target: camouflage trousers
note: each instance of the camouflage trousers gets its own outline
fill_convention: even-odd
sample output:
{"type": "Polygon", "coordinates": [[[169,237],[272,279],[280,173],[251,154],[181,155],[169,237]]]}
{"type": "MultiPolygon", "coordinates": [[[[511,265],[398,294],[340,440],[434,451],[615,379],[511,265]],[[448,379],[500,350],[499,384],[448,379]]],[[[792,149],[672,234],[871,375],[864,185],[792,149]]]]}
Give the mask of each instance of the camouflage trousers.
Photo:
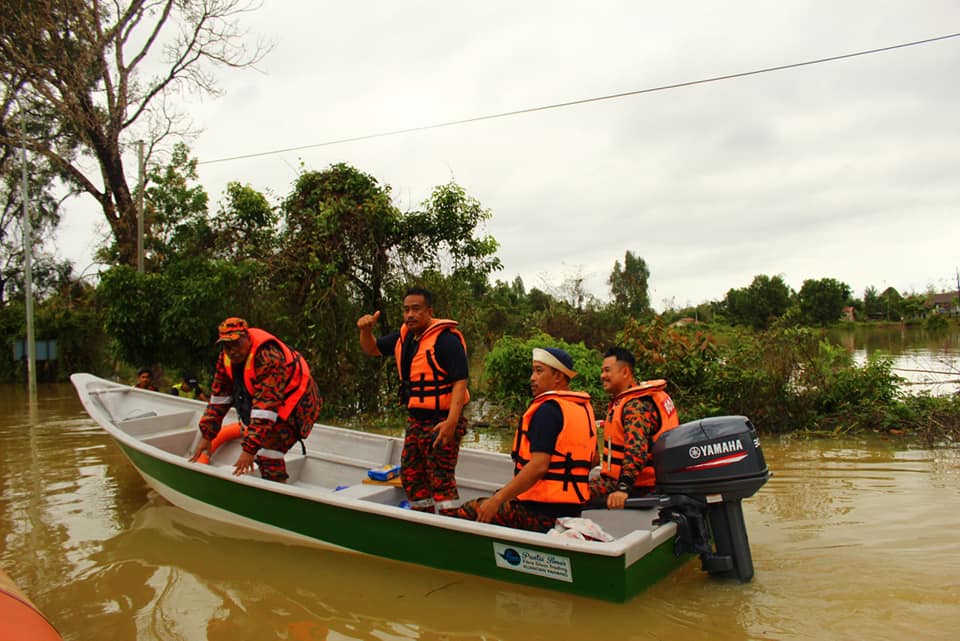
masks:
{"type": "MultiPolygon", "coordinates": [[[[556,518],[545,515],[530,509],[523,503],[517,500],[506,501],[501,505],[496,515],[491,519],[490,523],[513,528],[541,532],[546,532],[555,526],[556,518]]],[[[480,498],[464,503],[457,512],[457,517],[469,520],[477,520],[478,506],[487,499],[480,498]]]]}
{"type": "Polygon", "coordinates": [[[467,421],[462,415],[455,429],[453,442],[433,447],[436,434],[432,429],[443,418],[426,420],[408,417],[401,460],[401,483],[407,495],[411,508],[419,511],[432,512],[436,511],[441,514],[454,515],[459,504],[459,496],[456,485],[455,471],[459,454],[460,443],[466,431],[467,421]]]}
{"type": "Polygon", "coordinates": [[[259,468],[262,478],[285,483],[288,477],[283,455],[301,439],[309,436],[322,408],[323,402],[315,382],[310,380],[306,390],[287,420],[278,420],[267,430],[258,434],[261,447],[254,459],[259,468]]]}
{"type": "Polygon", "coordinates": [[[284,454],[299,441],[299,430],[286,422],[278,420],[268,432],[261,434],[262,442],[261,447],[254,459],[260,471],[262,478],[273,481],[284,482],[288,479],[284,458],[284,454]]]}

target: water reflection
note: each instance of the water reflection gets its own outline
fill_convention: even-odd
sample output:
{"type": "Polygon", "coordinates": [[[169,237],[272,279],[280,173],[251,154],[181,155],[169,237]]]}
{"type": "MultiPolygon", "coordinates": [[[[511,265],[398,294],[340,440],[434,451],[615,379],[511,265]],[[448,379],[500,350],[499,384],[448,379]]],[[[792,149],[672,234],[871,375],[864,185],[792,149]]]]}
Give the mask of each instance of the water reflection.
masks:
{"type": "Polygon", "coordinates": [[[89,620],[125,621],[127,627],[137,625],[136,638],[197,638],[201,631],[209,640],[294,638],[423,639],[547,638],[551,635],[515,635],[513,629],[519,619],[554,628],[557,633],[574,622],[577,599],[547,596],[535,591],[526,592],[453,574],[427,570],[344,553],[281,544],[271,540],[250,540],[246,531],[210,521],[165,504],[156,497],[137,511],[129,528],[102,542],[101,549],[90,558],[99,569],[70,588],[78,594],[66,594],[68,601],[82,595],[92,611],[77,613],[89,620]],[[107,584],[124,595],[123,600],[100,593],[100,605],[91,602],[91,586],[107,584]]]}
{"type": "Polygon", "coordinates": [[[853,325],[855,326],[829,330],[828,334],[831,340],[847,349],[853,356],[855,362],[864,364],[871,356],[882,354],[892,357],[894,372],[906,380],[905,390],[912,393],[927,392],[940,395],[954,393],[960,390],[960,332],[953,326],[944,330],[930,331],[920,326],[895,325],[879,326],[853,325]]]}

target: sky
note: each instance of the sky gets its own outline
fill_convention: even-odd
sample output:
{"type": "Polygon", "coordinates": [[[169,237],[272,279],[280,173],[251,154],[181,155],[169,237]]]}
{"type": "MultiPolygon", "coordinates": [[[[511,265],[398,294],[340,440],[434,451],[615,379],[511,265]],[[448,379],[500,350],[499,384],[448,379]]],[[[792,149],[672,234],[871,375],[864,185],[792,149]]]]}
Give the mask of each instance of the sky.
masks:
{"type": "MultiPolygon", "coordinates": [[[[779,275],[796,291],[806,279],[834,278],[848,284],[859,298],[867,286],[897,288],[901,293],[956,288],[960,237],[960,38],[790,69],[433,129],[220,162],[224,159],[665,86],[853,53],[960,32],[960,2],[917,0],[619,2],[331,2],[268,0],[242,24],[275,45],[256,70],[218,70],[219,98],[184,96],[179,106],[202,132],[189,143],[210,200],[219,201],[228,181],[240,181],[279,199],[289,194],[301,166],[315,171],[343,161],[389,185],[400,210],[416,209],[436,186],[454,180],[493,214],[483,230],[498,239],[503,269],[492,277],[553,291],[575,277],[599,300],[609,299],[608,275],[629,250],[648,265],[650,301],[657,310],[722,299],[730,288],[748,287],[755,275],[779,275]]],[[[86,196],[68,203],[57,241],[61,255],[75,261],[78,273],[91,271],[90,246],[104,227],[101,215],[86,196]]]]}

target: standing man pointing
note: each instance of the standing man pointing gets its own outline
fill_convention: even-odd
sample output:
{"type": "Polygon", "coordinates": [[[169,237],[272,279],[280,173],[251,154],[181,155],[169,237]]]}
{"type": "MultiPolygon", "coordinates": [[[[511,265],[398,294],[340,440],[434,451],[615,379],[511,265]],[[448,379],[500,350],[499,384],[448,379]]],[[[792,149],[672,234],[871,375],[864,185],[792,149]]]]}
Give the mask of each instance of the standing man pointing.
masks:
{"type": "Polygon", "coordinates": [[[400,402],[407,408],[408,416],[401,462],[401,480],[412,509],[450,515],[456,514],[459,503],[455,474],[461,440],[466,430],[463,408],[469,400],[467,385],[469,375],[465,341],[455,321],[433,318],[433,295],[428,290],[418,287],[407,290],[403,302],[403,325],[399,331],[375,338],[372,330],[380,315],[380,311],[362,316],[356,323],[360,331],[359,339],[362,350],[370,356],[393,355],[396,361],[400,383],[400,402]]]}

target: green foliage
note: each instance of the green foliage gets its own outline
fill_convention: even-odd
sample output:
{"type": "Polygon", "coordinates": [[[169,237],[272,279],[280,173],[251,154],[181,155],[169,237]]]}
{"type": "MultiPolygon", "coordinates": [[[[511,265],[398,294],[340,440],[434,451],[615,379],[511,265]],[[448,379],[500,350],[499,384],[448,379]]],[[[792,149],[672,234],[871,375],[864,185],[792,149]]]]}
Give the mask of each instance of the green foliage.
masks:
{"type": "Polygon", "coordinates": [[[256,264],[239,265],[200,260],[185,260],[172,264],[164,272],[140,274],[128,266],[114,267],[103,274],[97,293],[103,313],[105,328],[114,341],[118,356],[126,362],[139,366],[161,365],[179,370],[211,371],[215,357],[216,326],[227,316],[243,316],[255,326],[262,320],[254,304],[259,298],[255,283],[259,281],[256,264]]]}
{"type": "Polygon", "coordinates": [[[800,314],[806,323],[813,325],[825,326],[839,321],[844,307],[848,303],[851,291],[848,285],[831,278],[805,280],[797,296],[800,314]]]}
{"type": "Polygon", "coordinates": [[[902,319],[904,314],[903,303],[903,298],[897,290],[892,287],[887,287],[879,296],[879,305],[882,311],[882,319],[890,321],[898,321],[902,319]]]}
{"type": "Polygon", "coordinates": [[[927,331],[934,332],[944,332],[949,326],[949,322],[946,316],[942,314],[929,314],[924,321],[924,327],[927,331]]]}
{"type": "Polygon", "coordinates": [[[791,291],[780,275],[771,277],[764,275],[756,275],[749,287],[741,289],[730,289],[724,300],[729,321],[736,325],[743,325],[758,329],[765,329],[786,312],[791,303],[791,291]]]}
{"type": "Polygon", "coordinates": [[[474,299],[472,307],[476,310],[478,330],[472,335],[479,337],[485,350],[491,349],[496,341],[503,336],[525,336],[529,316],[533,310],[533,306],[520,277],[516,277],[512,283],[506,283],[499,280],[484,290],[478,306],[474,299]]]}
{"type": "Polygon", "coordinates": [[[162,268],[181,257],[197,256],[210,249],[212,233],[207,218],[208,196],[203,188],[195,183],[198,177],[196,170],[197,159],[189,157],[189,150],[184,143],[179,143],[174,147],[169,164],[165,167],[154,167],[147,175],[148,185],[145,191],[145,211],[146,231],[144,243],[145,256],[151,269],[162,268]]]}
{"type": "Polygon", "coordinates": [[[5,82],[1,91],[4,96],[0,100],[0,306],[23,295],[24,265],[23,198],[24,158],[26,161],[26,174],[29,211],[32,231],[31,238],[33,280],[32,285],[34,292],[41,295],[55,288],[58,280],[71,269],[43,250],[44,240],[51,236],[59,223],[61,216],[57,170],[48,159],[36,153],[27,153],[25,159],[22,149],[4,140],[6,135],[23,129],[30,136],[50,133],[51,125],[36,110],[37,106],[23,96],[19,103],[11,97],[16,90],[9,82],[5,82]],[[26,111],[18,111],[18,105],[23,105],[26,111]]]}
{"type": "Polygon", "coordinates": [[[466,191],[454,181],[435,188],[430,197],[423,205],[424,210],[406,213],[403,222],[403,252],[416,262],[412,267],[408,262],[408,277],[426,270],[443,271],[478,284],[485,284],[489,274],[502,268],[501,262],[495,255],[499,245],[492,236],[477,236],[478,229],[491,217],[490,211],[483,208],[478,200],[467,195],[466,191]]]}
{"type": "Polygon", "coordinates": [[[904,396],[883,423],[875,426],[894,434],[916,434],[926,443],[956,446],[960,438],[960,393],[944,396],[932,396],[928,394],[904,396]]]}
{"type": "Polygon", "coordinates": [[[698,329],[670,327],[666,325],[663,318],[658,316],[646,324],[630,318],[618,337],[618,343],[633,353],[637,363],[635,374],[638,380],[667,379],[669,384],[668,392],[677,396],[678,402],[690,394],[692,390],[703,385],[710,375],[716,361],[716,343],[713,337],[698,329]]]}
{"type": "MultiPolygon", "coordinates": [[[[529,338],[523,339],[507,336],[498,341],[486,357],[483,380],[483,390],[487,399],[504,410],[514,419],[518,418],[531,400],[529,383],[532,366],[532,349],[539,347],[560,347],[572,356],[577,376],[571,380],[571,389],[590,393],[596,411],[602,414],[606,405],[606,397],[599,380],[602,359],[599,353],[586,347],[582,343],[570,344],[540,332],[529,338]]],[[[514,420],[506,420],[509,425],[514,420]]]]}
{"type": "Polygon", "coordinates": [[[108,339],[103,327],[103,318],[94,303],[95,291],[92,287],[81,282],[75,282],[72,286],[66,287],[42,301],[35,309],[35,332],[37,337],[57,340],[57,356],[55,378],[59,380],[66,379],[71,373],[81,371],[107,374],[110,370],[106,357],[106,346],[108,339]]]}
{"type": "Polygon", "coordinates": [[[225,202],[220,203],[217,217],[211,223],[214,236],[215,257],[237,261],[248,260],[262,260],[273,255],[279,243],[278,228],[279,214],[269,203],[265,195],[257,191],[251,186],[232,181],[227,185],[225,202]]]}
{"type": "Polygon", "coordinates": [[[278,302],[275,316],[308,346],[305,351],[323,366],[313,368],[331,409],[372,410],[393,398],[395,373],[361,354],[356,343],[356,317],[380,309],[380,334],[397,328],[403,292],[412,284],[426,285],[437,293],[439,308],[461,322],[470,345],[479,319],[474,301],[486,288],[487,275],[501,266],[494,254],[498,246],[490,236],[482,236],[478,227],[491,215],[454,182],[436,188],[421,210],[402,214],[392,203],[389,186],[381,186],[375,178],[346,164],[335,164],[323,172],[304,172],[282,206],[284,232],[270,274],[278,302]]]}
{"type": "Polygon", "coordinates": [[[623,267],[619,261],[615,261],[613,270],[608,279],[615,306],[620,312],[634,317],[647,316],[651,313],[648,291],[649,270],[643,258],[635,255],[629,249],[625,254],[623,267]]]}
{"type": "Polygon", "coordinates": [[[885,317],[881,299],[875,287],[869,286],[864,290],[863,307],[862,311],[865,316],[865,320],[879,320],[885,317]]]}

